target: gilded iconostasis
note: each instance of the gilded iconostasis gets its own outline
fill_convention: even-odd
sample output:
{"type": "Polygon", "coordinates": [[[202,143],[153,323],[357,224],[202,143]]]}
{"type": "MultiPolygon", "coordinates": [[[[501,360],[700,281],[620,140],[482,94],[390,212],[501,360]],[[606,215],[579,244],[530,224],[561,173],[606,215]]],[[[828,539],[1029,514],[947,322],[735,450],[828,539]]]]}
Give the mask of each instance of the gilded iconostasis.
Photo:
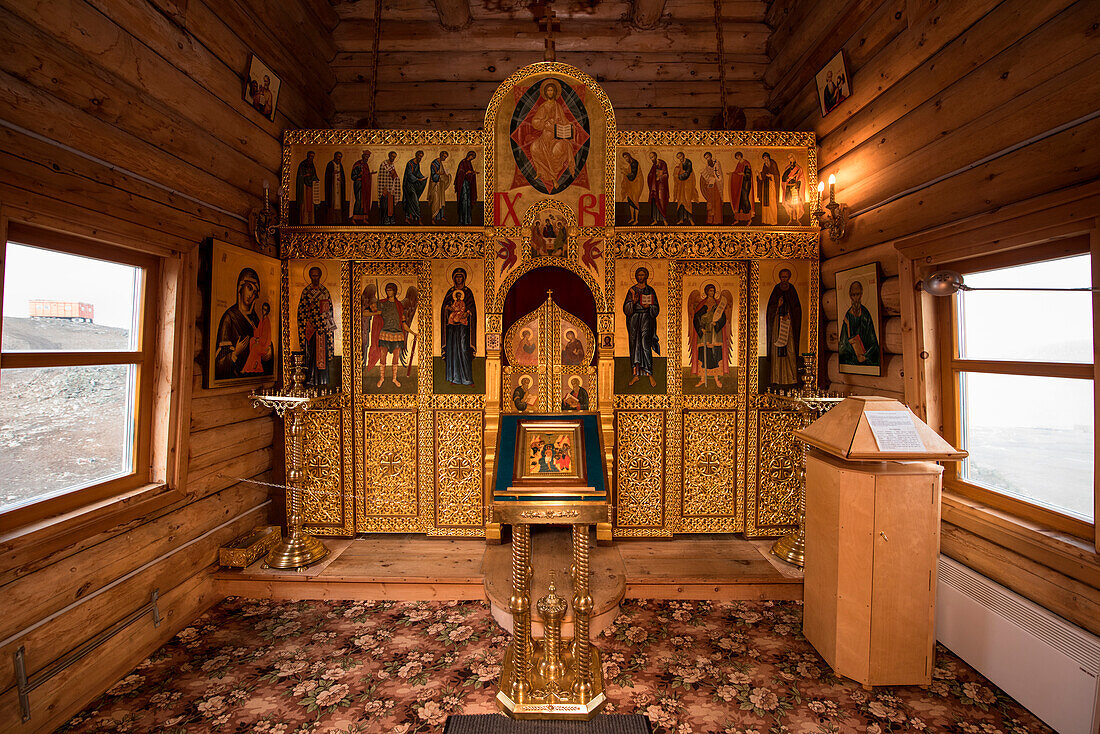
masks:
{"type": "Polygon", "coordinates": [[[765,391],[800,384],[818,344],[819,281],[817,235],[809,214],[816,206],[816,154],[813,133],[690,131],[619,132],[608,99],[592,78],[569,65],[547,62],[520,69],[496,90],[479,131],[352,130],[292,131],[285,135],[281,197],[282,297],[279,339],[283,379],[287,379],[291,354],[302,354],[306,384],[341,390],[338,405],[308,412],[306,443],[307,527],[316,533],[400,532],[493,537],[485,490],[494,483],[500,415],[598,413],[613,504],[607,526],[615,538],[698,532],[743,532],[749,536],[778,534],[795,524],[797,448],[786,434],[796,419],[765,391]]]}

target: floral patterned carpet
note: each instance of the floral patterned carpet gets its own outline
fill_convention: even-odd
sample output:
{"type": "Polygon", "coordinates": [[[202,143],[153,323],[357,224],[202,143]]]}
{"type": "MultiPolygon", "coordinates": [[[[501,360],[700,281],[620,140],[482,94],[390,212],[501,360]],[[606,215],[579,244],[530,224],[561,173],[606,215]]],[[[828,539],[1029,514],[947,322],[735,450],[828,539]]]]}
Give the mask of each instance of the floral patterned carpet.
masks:
{"type": "MultiPolygon", "coordinates": [[[[507,640],[483,602],[276,602],[229,598],[191,625],[58,731],[67,732],[322,734],[439,732],[450,713],[495,713],[495,685],[507,640]]],[[[646,714],[659,734],[733,733],[772,734],[821,732],[952,732],[960,734],[1014,734],[1052,731],[948,651],[938,647],[933,684],[926,690],[916,687],[880,688],[869,694],[853,682],[837,678],[802,636],[800,602],[717,603],[625,600],[621,615],[596,643],[603,653],[609,712],[646,714]]]]}

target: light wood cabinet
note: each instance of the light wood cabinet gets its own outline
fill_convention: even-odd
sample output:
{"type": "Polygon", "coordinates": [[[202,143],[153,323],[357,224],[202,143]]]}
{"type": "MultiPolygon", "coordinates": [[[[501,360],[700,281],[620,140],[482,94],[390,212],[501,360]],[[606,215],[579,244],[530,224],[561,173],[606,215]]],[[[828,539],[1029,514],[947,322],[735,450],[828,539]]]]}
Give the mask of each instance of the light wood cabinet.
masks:
{"type": "Polygon", "coordinates": [[[865,685],[929,685],[933,662],[936,571],[939,549],[940,501],[943,467],[927,461],[851,462],[811,448],[806,460],[806,551],[804,593],[804,635],[837,673],[865,685]]]}

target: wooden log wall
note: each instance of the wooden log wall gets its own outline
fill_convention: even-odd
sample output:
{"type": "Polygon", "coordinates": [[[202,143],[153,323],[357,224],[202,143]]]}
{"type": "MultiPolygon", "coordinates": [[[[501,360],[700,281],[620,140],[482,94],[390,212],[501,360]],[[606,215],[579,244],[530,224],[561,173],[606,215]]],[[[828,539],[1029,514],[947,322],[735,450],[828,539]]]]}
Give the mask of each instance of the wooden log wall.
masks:
{"type": "MultiPolygon", "coordinates": [[[[247,213],[261,202],[263,180],[277,187],[283,129],[324,126],[333,109],[329,92],[334,84],[332,30],[338,19],[326,0],[0,0],[0,208],[9,219],[166,255],[182,265],[187,319],[198,319],[197,245],[210,236],[248,247],[247,213]],[[270,122],[241,99],[250,53],[255,53],[283,79],[275,122],[270,122]]],[[[0,730],[8,732],[52,731],[219,599],[210,576],[220,546],[249,529],[280,518],[267,488],[238,481],[242,478],[272,478],[274,419],[252,408],[243,389],[202,390],[198,362],[184,367],[181,451],[186,452],[186,478],[175,495],[128,510],[124,499],[105,520],[61,522],[56,528],[4,529],[0,539],[0,594],[4,599],[0,631],[0,730]],[[12,653],[24,646],[29,674],[34,674],[146,603],[152,590],[159,589],[162,624],[157,628],[147,616],[31,694],[32,720],[21,722],[12,653]]],[[[180,347],[184,362],[197,357],[201,337],[195,320],[180,347]]]]}
{"type": "MultiPolygon", "coordinates": [[[[904,400],[899,265],[893,240],[1087,182],[1100,177],[1100,118],[1096,103],[1100,80],[1100,6],[1087,0],[970,0],[963,2],[915,0],[775,0],[766,17],[775,30],[769,42],[770,63],[763,78],[770,89],[769,105],[779,129],[815,130],[819,140],[821,176],[837,175],[837,198],[852,211],[849,236],[838,243],[822,237],[823,362],[825,381],[843,392],[875,393],[904,400]],[[884,371],[881,379],[839,374],[837,367],[837,320],[846,300],[834,291],[836,271],[877,261],[882,269],[884,371]],[[825,118],[821,115],[814,76],[839,50],[845,51],[852,95],[825,118]]],[[[1095,633],[1100,591],[1100,564],[1089,543],[1047,531],[1048,542],[1019,531],[1017,522],[944,502],[943,552],[1095,633]]]]}
{"type": "Polygon", "coordinates": [[[1100,173],[1100,148],[1093,143],[1100,127],[1096,114],[1096,91],[1100,86],[1098,7],[1086,0],[976,0],[962,4],[925,0],[775,0],[766,19],[776,27],[768,46],[772,59],[763,78],[771,89],[769,103],[780,129],[815,130],[819,138],[821,178],[837,174],[837,199],[851,207],[850,236],[839,242],[822,237],[825,338],[836,331],[835,272],[877,260],[884,272],[884,376],[878,380],[838,374],[834,344],[826,342],[829,382],[842,390],[873,390],[896,398],[903,396],[896,283],[898,267],[891,242],[898,238],[1096,178],[1100,173]],[[826,117],[821,116],[814,74],[840,50],[844,50],[853,94],[826,117]]]}
{"type": "MultiPolygon", "coordinates": [[[[703,129],[713,127],[720,108],[716,27],[712,0],[671,0],[645,3],[644,29],[633,24],[633,3],[617,0],[607,2],[554,4],[562,27],[556,35],[557,60],[574,65],[591,74],[602,84],[616,110],[619,129],[703,129]]],[[[446,31],[433,4],[415,0],[382,0],[377,106],[378,127],[426,129],[472,129],[482,126],[485,110],[496,87],[517,68],[543,60],[543,35],[527,4],[471,1],[472,23],[460,30],[446,31]]],[[[722,12],[728,103],[745,109],[747,128],[770,128],[763,77],[767,67],[766,45],[769,29],[765,22],[766,3],[761,0],[723,0],[722,12]]],[[[338,3],[341,20],[334,33],[338,53],[332,67],[336,76],[334,126],[362,127],[369,108],[374,30],[374,2],[338,3]]]]}

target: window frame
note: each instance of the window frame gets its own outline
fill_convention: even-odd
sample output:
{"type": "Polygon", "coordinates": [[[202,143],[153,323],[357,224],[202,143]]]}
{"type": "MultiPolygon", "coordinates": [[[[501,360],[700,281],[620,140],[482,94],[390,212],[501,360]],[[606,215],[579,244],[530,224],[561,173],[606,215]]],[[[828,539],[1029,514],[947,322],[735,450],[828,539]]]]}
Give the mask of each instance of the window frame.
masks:
{"type": "Polygon", "coordinates": [[[138,349],[128,351],[4,352],[0,348],[0,369],[109,365],[133,365],[136,371],[132,409],[134,420],[130,471],[124,475],[111,478],[0,512],[0,530],[24,527],[52,518],[65,516],[78,510],[130,494],[153,483],[155,384],[159,355],[158,325],[161,319],[162,258],[152,254],[9,221],[0,241],[0,319],[2,315],[3,282],[9,242],[143,268],[138,311],[140,329],[138,349]]]}
{"type": "MultiPolygon", "coordinates": [[[[1095,356],[1097,345],[1094,337],[1094,361],[1090,363],[1059,363],[1013,360],[966,359],[959,357],[959,340],[958,295],[934,300],[934,306],[939,358],[939,388],[942,401],[943,433],[945,439],[956,446],[961,445],[963,417],[958,394],[959,376],[963,372],[1092,380],[1093,384],[1094,414],[1098,405],[1095,356]]],[[[1095,541],[1095,514],[1093,523],[968,481],[960,476],[962,462],[945,463],[944,478],[945,489],[967,499],[979,502],[993,509],[1090,541],[1095,541]]],[[[950,262],[950,268],[964,274],[993,270],[1091,253],[1089,237],[1076,237],[950,262]]],[[[1100,497],[1095,467],[1096,441],[1094,428],[1094,466],[1093,503],[1095,508],[1100,497]]],[[[1093,300],[1094,335],[1097,331],[1096,294],[1093,300]]],[[[1094,283],[1098,255],[1091,252],[1094,283]]]]}

